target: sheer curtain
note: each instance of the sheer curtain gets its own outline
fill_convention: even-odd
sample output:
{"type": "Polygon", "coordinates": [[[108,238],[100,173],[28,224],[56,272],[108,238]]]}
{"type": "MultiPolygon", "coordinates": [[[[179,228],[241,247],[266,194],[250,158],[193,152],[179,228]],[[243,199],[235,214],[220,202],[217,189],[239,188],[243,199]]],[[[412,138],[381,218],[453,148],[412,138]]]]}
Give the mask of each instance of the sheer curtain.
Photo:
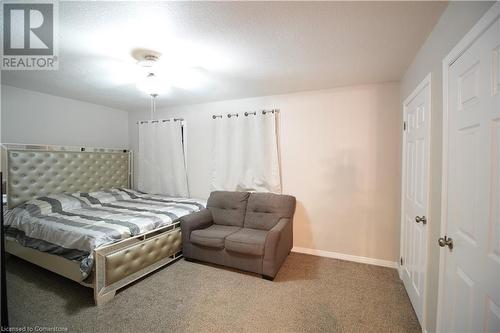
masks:
{"type": "Polygon", "coordinates": [[[162,194],[174,196],[189,197],[185,160],[183,138],[183,133],[181,121],[175,121],[172,119],[168,121],[139,122],[138,128],[139,136],[138,166],[139,170],[138,185],[138,189],[147,193],[162,194]]]}
{"type": "Polygon", "coordinates": [[[277,114],[269,112],[265,114],[257,112],[229,117],[225,115],[220,118],[214,118],[213,123],[214,142],[213,153],[212,188],[216,190],[231,190],[268,192],[281,193],[281,182],[277,130],[277,114]]]}

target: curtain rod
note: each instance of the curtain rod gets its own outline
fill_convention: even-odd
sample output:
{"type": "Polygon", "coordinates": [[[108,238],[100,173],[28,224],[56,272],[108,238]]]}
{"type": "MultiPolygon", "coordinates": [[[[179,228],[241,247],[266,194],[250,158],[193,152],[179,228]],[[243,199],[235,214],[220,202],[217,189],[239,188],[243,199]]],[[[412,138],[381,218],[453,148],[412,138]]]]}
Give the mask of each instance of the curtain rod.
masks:
{"type": "MultiPolygon", "coordinates": [[[[264,110],[249,112],[243,112],[244,116],[255,115],[257,115],[257,112],[261,113],[263,115],[270,113],[275,114],[273,113],[278,113],[281,111],[278,109],[273,109],[269,110],[264,110]]],[[[239,114],[237,113],[228,113],[227,116],[228,118],[235,117],[239,117],[239,114]]],[[[212,119],[221,118],[223,118],[223,115],[212,115],[212,119]]]]}
{"type": "MultiPolygon", "coordinates": [[[[151,120],[137,121],[136,124],[152,123],[165,122],[171,121],[172,119],[165,119],[161,120],[151,120]]],[[[174,123],[176,121],[184,121],[184,119],[182,118],[173,118],[174,123]]]]}

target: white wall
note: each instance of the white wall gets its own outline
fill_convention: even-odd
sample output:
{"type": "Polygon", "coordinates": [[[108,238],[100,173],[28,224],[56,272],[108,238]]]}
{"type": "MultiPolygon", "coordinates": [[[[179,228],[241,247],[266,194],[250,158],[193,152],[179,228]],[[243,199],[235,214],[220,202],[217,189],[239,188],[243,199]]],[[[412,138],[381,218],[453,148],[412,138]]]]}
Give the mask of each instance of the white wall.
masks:
{"type": "Polygon", "coordinates": [[[1,139],[3,143],[18,143],[68,145],[113,148],[128,148],[128,112],[75,100],[2,85],[1,90],[1,139]]]}
{"type": "Polygon", "coordinates": [[[440,236],[441,193],[442,143],[442,127],[443,123],[442,114],[442,60],[494,2],[457,2],[450,2],[450,3],[425,43],[420,50],[405,74],[401,82],[401,104],[408,95],[412,92],[428,73],[432,73],[432,88],[431,151],[431,179],[430,198],[431,202],[428,220],[429,233],[428,264],[428,275],[425,310],[427,318],[423,328],[430,332],[434,332],[436,328],[437,303],[439,268],[439,248],[436,242],[440,236]]]}
{"type": "MultiPolygon", "coordinates": [[[[399,103],[399,84],[389,83],[244,99],[176,107],[158,111],[158,118],[183,117],[187,123],[187,148],[188,176],[191,196],[207,198],[210,192],[211,151],[212,143],[211,125],[213,121],[210,115],[273,108],[281,109],[281,149],[283,188],[284,192],[297,196],[298,204],[294,228],[294,246],[379,259],[393,262],[397,260],[399,251],[400,136],[401,118],[399,103]]],[[[149,119],[149,112],[130,112],[130,148],[137,152],[137,133],[136,120],[149,119]]]]}

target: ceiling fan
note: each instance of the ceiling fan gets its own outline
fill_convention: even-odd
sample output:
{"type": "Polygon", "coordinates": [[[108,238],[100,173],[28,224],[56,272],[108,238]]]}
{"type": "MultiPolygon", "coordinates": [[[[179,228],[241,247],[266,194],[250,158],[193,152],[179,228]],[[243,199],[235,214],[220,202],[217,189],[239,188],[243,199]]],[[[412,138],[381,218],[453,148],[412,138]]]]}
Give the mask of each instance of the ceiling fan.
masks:
{"type": "Polygon", "coordinates": [[[140,90],[150,95],[156,95],[167,92],[173,87],[184,89],[194,89],[198,87],[203,83],[205,76],[205,69],[198,67],[180,68],[168,63],[161,61],[161,53],[155,51],[143,49],[136,49],[132,51],[132,57],[137,61],[136,64],[140,71],[139,79],[136,83],[136,87],[140,90]]]}

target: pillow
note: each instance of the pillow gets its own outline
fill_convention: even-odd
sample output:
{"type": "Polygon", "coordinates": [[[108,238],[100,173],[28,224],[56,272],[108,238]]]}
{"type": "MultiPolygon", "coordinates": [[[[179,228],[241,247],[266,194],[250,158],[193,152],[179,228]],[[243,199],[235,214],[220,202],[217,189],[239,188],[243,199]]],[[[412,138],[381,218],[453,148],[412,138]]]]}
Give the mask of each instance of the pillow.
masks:
{"type": "Polygon", "coordinates": [[[82,202],[76,197],[68,193],[62,193],[60,194],[41,196],[31,200],[20,206],[21,208],[25,209],[38,211],[42,214],[48,214],[53,212],[64,211],[68,211],[82,208],[82,202]]]}
{"type": "Polygon", "coordinates": [[[119,189],[115,188],[110,188],[112,189],[90,192],[79,192],[77,196],[81,197],[86,202],[90,204],[104,204],[111,203],[115,202],[119,200],[131,200],[130,195],[123,191],[119,189]]]}

